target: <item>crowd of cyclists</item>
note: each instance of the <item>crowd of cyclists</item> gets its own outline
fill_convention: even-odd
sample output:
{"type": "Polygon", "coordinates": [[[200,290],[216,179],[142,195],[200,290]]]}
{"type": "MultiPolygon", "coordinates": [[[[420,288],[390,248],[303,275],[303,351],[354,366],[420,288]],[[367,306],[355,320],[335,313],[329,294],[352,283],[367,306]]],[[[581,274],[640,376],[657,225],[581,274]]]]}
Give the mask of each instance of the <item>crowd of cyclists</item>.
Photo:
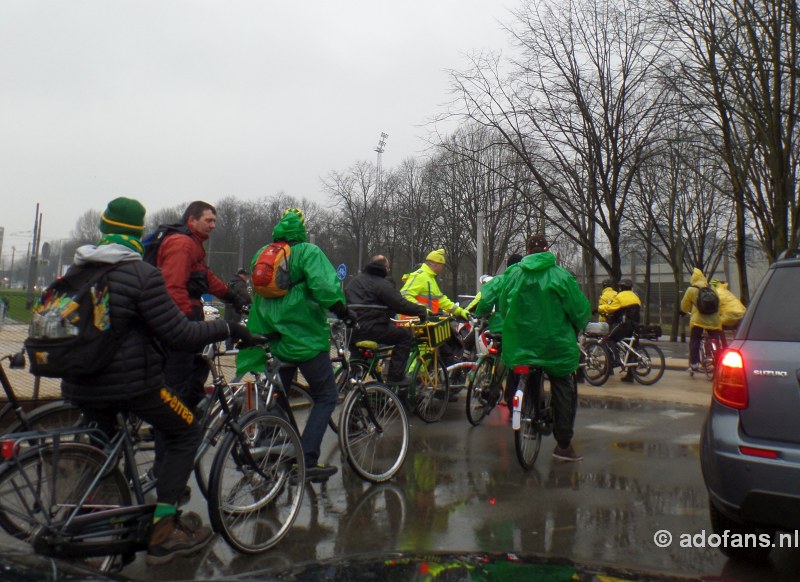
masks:
{"type": "MultiPolygon", "coordinates": [[[[291,282],[285,294],[276,298],[248,292],[246,282],[261,252],[227,284],[208,268],[204,244],[216,226],[216,208],[203,201],[192,202],[185,210],[181,225],[161,240],[154,265],[144,259],[144,207],[132,198],[115,198],[100,216],[101,241],[78,248],[72,269],[114,265],[108,273],[112,326],[121,339],[121,348],[110,364],[97,375],[62,381],[63,395],[81,408],[88,419],[111,434],[116,411],[131,411],[154,427],[156,442],[155,474],[157,502],[147,553],[148,564],[162,564],[177,556],[194,554],[209,542],[213,534],[196,513],[182,513],[178,507],[186,499],[194,455],[202,436],[193,411],[203,397],[209,368],[197,355],[203,345],[217,341],[238,341],[237,374],[264,371],[264,349],[254,348],[260,336],[270,336],[270,352],[284,364],[279,373],[286,387],[300,370],[314,401],[300,439],[307,481],[324,481],[337,472],[337,467],[320,463],[321,445],[339,394],[330,355],[329,311],[353,330],[352,341],[370,340],[394,346],[384,381],[402,395],[409,387],[407,361],[413,340],[410,328],[396,325],[394,317],[413,317],[420,321],[443,314],[453,318],[486,317],[491,333],[502,336],[502,362],[509,368],[529,366],[544,370],[551,385],[555,459],[570,462],[582,460],[572,443],[577,406],[576,374],[581,356],[576,340],[594,312],[572,273],[559,266],[546,238],[537,234],[526,240],[526,256],[509,256],[505,270],[484,284],[479,295],[466,309],[442,293],[437,278],[447,266],[444,249],[432,250],[417,269],[403,276],[399,290],[392,278],[389,258],[377,254],[344,289],[325,252],[309,241],[303,212],[295,207],[286,210],[272,232],[272,243],[285,242],[292,250],[286,273],[291,282]],[[202,296],[209,293],[226,302],[226,320],[203,321],[202,296]],[[249,306],[246,325],[239,322],[245,306],[249,306]]],[[[609,344],[629,336],[639,322],[641,303],[629,278],[617,282],[606,280],[596,312],[610,324],[609,344]]],[[[728,309],[712,317],[700,316],[692,303],[697,287],[708,284],[700,271],[696,269],[681,308],[692,313],[692,343],[696,328],[715,331],[737,316],[728,309]]],[[[452,363],[461,347],[455,335],[439,348],[446,364],[452,363]]],[[[510,374],[505,388],[508,407],[518,378],[510,374]]],[[[633,368],[628,367],[622,381],[630,381],[633,368]]],[[[716,287],[721,297],[728,289],[716,287]]]]}

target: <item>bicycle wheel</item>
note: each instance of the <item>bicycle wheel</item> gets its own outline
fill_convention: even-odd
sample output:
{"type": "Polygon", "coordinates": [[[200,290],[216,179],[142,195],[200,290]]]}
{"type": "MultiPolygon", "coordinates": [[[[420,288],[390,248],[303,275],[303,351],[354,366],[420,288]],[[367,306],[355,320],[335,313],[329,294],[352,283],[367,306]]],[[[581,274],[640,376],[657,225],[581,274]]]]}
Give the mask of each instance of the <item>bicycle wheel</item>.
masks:
{"type": "Polygon", "coordinates": [[[477,361],[465,361],[453,364],[447,367],[448,378],[451,394],[458,393],[468,387],[472,373],[476,368],[477,361]]]}
{"type": "Polygon", "coordinates": [[[597,340],[587,339],[584,344],[585,358],[584,377],[588,383],[594,386],[599,386],[605,383],[608,379],[611,373],[611,355],[607,348],[604,344],[600,344],[597,340]]]}
{"type": "Polygon", "coordinates": [[[550,397],[549,391],[544,388],[543,373],[534,371],[528,374],[525,380],[524,394],[522,403],[520,428],[514,432],[516,453],[519,462],[524,470],[530,470],[534,465],[540,451],[542,436],[546,429],[548,421],[546,417],[549,411],[550,397]]]}
{"type": "Polygon", "coordinates": [[[392,390],[382,384],[372,382],[352,391],[345,402],[342,414],[341,430],[339,434],[340,446],[351,468],[363,479],[376,483],[384,482],[394,476],[404,463],[409,443],[409,424],[406,412],[401,400],[392,390]]]}
{"type": "Polygon", "coordinates": [[[302,503],[305,477],[300,437],[288,422],[275,415],[251,412],[242,418],[239,424],[240,430],[229,432],[216,454],[210,477],[208,502],[210,520],[213,528],[237,551],[249,554],[257,553],[273,547],[287,534],[298,514],[302,503]],[[244,452],[245,446],[258,466],[251,463],[244,452]]]}
{"type": "MultiPolygon", "coordinates": [[[[341,365],[334,370],[334,378],[336,383],[338,395],[337,408],[343,403],[351,388],[350,378],[355,376],[356,372],[366,373],[366,363],[360,362],[354,362],[350,364],[349,373],[347,367],[341,365]]],[[[341,414],[334,410],[329,420],[329,426],[335,434],[339,434],[339,418],[341,414]]]]}
{"type": "MultiPolygon", "coordinates": [[[[8,534],[21,539],[28,539],[39,526],[48,526],[63,520],[74,508],[98,474],[106,458],[105,454],[97,448],[79,443],[62,443],[55,448],[51,442],[32,448],[21,455],[17,461],[6,464],[0,472],[0,525],[8,534]]],[[[85,512],[122,506],[131,505],[131,492],[126,478],[117,467],[102,477],[83,506],[85,512]]]]}
{"type": "Polygon", "coordinates": [[[481,422],[483,418],[489,414],[496,404],[496,400],[493,388],[494,376],[494,360],[490,357],[479,360],[477,367],[468,385],[466,399],[466,415],[468,420],[473,426],[477,426],[481,422]]]}
{"type": "Polygon", "coordinates": [[[637,364],[634,375],[634,379],[641,384],[646,385],[653,385],[663,376],[665,369],[665,358],[663,353],[659,347],[653,344],[640,342],[636,347],[637,359],[637,364]]]}
{"type": "Polygon", "coordinates": [[[710,338],[706,338],[706,340],[701,343],[701,362],[705,372],[706,379],[710,381],[713,379],[716,361],[716,355],[717,351],[713,342],[710,338]]]}
{"type": "Polygon", "coordinates": [[[415,411],[422,420],[428,423],[432,423],[441,419],[445,412],[449,399],[449,386],[446,367],[439,358],[435,371],[433,354],[427,354],[418,358],[414,366],[411,376],[411,387],[414,391],[415,397],[415,411]]]}
{"type": "Polygon", "coordinates": [[[46,431],[57,428],[72,428],[80,426],[83,419],[83,415],[78,407],[66,401],[54,401],[35,408],[27,414],[26,422],[18,420],[11,424],[3,433],[12,433],[31,430],[36,431],[46,431]]]}

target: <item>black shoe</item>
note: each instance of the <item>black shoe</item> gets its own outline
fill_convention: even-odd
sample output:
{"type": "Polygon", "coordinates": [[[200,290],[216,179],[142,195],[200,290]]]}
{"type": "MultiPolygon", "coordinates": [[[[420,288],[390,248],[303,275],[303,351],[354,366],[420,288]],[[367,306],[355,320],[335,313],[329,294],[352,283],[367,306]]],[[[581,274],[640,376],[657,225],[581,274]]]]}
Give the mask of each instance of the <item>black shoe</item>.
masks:
{"type": "Polygon", "coordinates": [[[634,382],[634,378],[629,374],[625,374],[627,375],[622,376],[620,380],[623,382],[628,383],[632,383],[634,382]]]}
{"type": "Polygon", "coordinates": [[[327,480],[338,472],[338,467],[331,465],[317,464],[313,466],[307,466],[305,470],[305,480],[314,483],[326,482],[327,480]]]}

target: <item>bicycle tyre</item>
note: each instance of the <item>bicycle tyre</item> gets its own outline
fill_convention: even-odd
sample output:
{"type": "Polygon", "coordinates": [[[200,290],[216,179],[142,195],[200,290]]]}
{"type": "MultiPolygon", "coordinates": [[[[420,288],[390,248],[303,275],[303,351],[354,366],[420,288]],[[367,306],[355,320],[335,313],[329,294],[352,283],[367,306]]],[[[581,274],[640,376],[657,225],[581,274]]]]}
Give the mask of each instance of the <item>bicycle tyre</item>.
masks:
{"type": "Polygon", "coordinates": [[[392,478],[403,465],[408,449],[410,437],[409,423],[405,408],[400,398],[387,386],[374,381],[363,385],[363,391],[357,387],[348,396],[343,407],[341,429],[339,435],[340,446],[350,466],[361,478],[374,483],[382,483],[392,478]],[[381,428],[380,433],[376,428],[373,416],[381,428]]]}
{"type": "Polygon", "coordinates": [[[46,431],[58,428],[73,428],[78,427],[82,424],[83,416],[80,408],[66,401],[58,400],[36,407],[27,414],[26,422],[18,419],[2,432],[6,434],[25,431],[46,431]]]}
{"type": "Polygon", "coordinates": [[[416,414],[426,423],[438,422],[444,415],[449,399],[449,385],[447,371],[443,361],[437,358],[437,372],[434,376],[433,366],[434,358],[429,354],[416,359],[411,377],[411,382],[415,395],[415,402],[414,406],[416,414]]]}
{"type": "Polygon", "coordinates": [[[637,365],[634,371],[634,379],[642,385],[653,385],[663,376],[665,369],[665,358],[663,353],[659,347],[653,344],[644,342],[640,342],[635,351],[641,356],[637,358],[637,365]]]}
{"type": "MultiPolygon", "coordinates": [[[[338,397],[337,400],[337,408],[342,405],[351,389],[349,380],[354,374],[354,366],[359,366],[362,364],[361,363],[351,363],[349,369],[345,366],[338,367],[334,372],[334,378],[337,388],[338,397]]],[[[339,434],[339,423],[338,418],[341,416],[334,411],[331,415],[328,423],[330,428],[335,434],[339,434]]]]}
{"type": "Polygon", "coordinates": [[[715,348],[714,340],[706,337],[705,341],[701,343],[701,358],[700,360],[704,369],[705,375],[707,380],[711,381],[713,380],[717,356],[719,350],[715,348]]]}
{"type": "Polygon", "coordinates": [[[543,372],[530,372],[525,380],[525,387],[521,411],[521,421],[520,428],[514,432],[516,454],[521,467],[527,471],[533,468],[539,454],[543,432],[540,425],[548,419],[542,419],[542,415],[549,407],[549,391],[545,390],[543,372]]]}
{"type": "Polygon", "coordinates": [[[469,422],[474,426],[478,426],[481,422],[492,410],[496,403],[491,403],[494,378],[494,360],[490,357],[479,360],[477,367],[468,385],[466,399],[466,415],[469,422]]]}
{"type": "MultiPolygon", "coordinates": [[[[32,448],[21,454],[17,461],[5,464],[0,473],[0,525],[8,534],[20,539],[30,539],[35,530],[42,526],[50,526],[63,519],[85,493],[106,459],[105,453],[95,447],[81,443],[60,442],[56,453],[52,443],[46,443],[32,448]]],[[[129,506],[131,502],[131,491],[125,476],[116,466],[101,479],[91,498],[92,504],[107,510],[110,506],[129,506]]]]}
{"type": "Polygon", "coordinates": [[[305,483],[305,472],[299,435],[287,421],[275,415],[251,412],[244,416],[239,422],[240,432],[231,431],[225,438],[215,456],[210,477],[208,502],[210,519],[213,529],[221,534],[228,544],[237,551],[248,554],[262,552],[276,545],[289,531],[301,508],[305,483]],[[258,470],[248,464],[241,448],[246,446],[258,464],[258,470]]]}
{"type": "Polygon", "coordinates": [[[601,386],[609,379],[611,372],[611,363],[612,359],[610,351],[606,345],[592,339],[586,339],[584,345],[584,349],[586,356],[584,370],[584,378],[590,385],[597,386],[601,386]]]}
{"type": "Polygon", "coordinates": [[[451,394],[456,393],[468,388],[471,374],[476,368],[477,361],[463,361],[447,366],[448,380],[451,394]]]}

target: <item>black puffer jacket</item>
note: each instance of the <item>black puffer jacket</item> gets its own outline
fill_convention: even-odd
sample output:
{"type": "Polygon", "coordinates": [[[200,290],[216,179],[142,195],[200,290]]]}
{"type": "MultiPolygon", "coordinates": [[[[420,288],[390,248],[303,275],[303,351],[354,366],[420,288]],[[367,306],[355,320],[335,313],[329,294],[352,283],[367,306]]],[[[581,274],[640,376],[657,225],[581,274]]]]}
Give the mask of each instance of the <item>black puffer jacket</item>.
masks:
{"type": "Polygon", "coordinates": [[[349,284],[346,290],[347,304],[384,305],[389,309],[382,310],[354,309],[358,317],[359,328],[366,329],[375,326],[384,326],[390,323],[390,318],[397,314],[417,316],[424,316],[426,312],[424,306],[412,303],[403,298],[390,279],[387,278],[387,270],[383,264],[374,262],[366,265],[360,274],[355,277],[349,284]]]}
{"type": "Polygon", "coordinates": [[[167,292],[161,273],[156,267],[142,261],[139,255],[120,245],[104,245],[99,247],[85,246],[78,249],[75,264],[84,264],[88,262],[117,263],[117,267],[107,273],[110,296],[110,313],[112,328],[122,337],[120,348],[112,362],[101,372],[90,377],[62,381],[62,392],[65,398],[79,401],[110,402],[130,399],[142,394],[164,387],[163,366],[164,360],[161,346],[200,350],[206,344],[227,338],[229,334],[225,321],[192,322],[180,311],[167,292]]]}

